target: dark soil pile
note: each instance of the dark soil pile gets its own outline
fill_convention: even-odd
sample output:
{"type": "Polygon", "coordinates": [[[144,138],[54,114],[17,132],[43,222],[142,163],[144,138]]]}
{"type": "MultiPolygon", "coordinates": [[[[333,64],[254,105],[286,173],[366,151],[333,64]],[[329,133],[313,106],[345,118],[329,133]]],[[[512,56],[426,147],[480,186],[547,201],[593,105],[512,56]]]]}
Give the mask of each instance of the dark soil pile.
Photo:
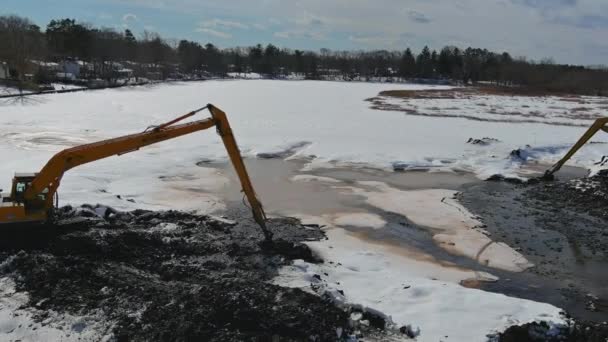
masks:
{"type": "MultiPolygon", "coordinates": [[[[544,182],[538,186],[534,187],[529,190],[529,196],[538,201],[549,202],[557,209],[574,210],[582,212],[608,221],[608,173],[604,173],[593,177],[577,179],[569,181],[544,182]]],[[[605,234],[608,235],[608,227],[605,234]]]]}
{"type": "Polygon", "coordinates": [[[295,289],[285,288],[268,283],[280,267],[295,259],[304,259],[310,262],[318,261],[302,241],[323,239],[323,234],[318,228],[304,227],[293,219],[271,219],[268,227],[274,234],[275,244],[264,244],[261,230],[246,216],[236,222],[172,211],[162,212],[138,211],[123,213],[104,208],[83,207],[75,210],[67,207],[59,211],[57,224],[45,227],[26,227],[4,231],[0,244],[0,261],[5,264],[0,273],[15,278],[19,291],[27,291],[38,309],[83,315],[100,310],[107,319],[116,323],[113,334],[120,341],[207,341],[328,340],[337,340],[339,330],[344,337],[349,331],[348,313],[334,306],[329,300],[295,289]]]}
{"type": "Polygon", "coordinates": [[[498,340],[501,342],[540,342],[544,341],[555,342],[605,342],[608,338],[608,324],[595,324],[577,323],[572,326],[559,329],[553,329],[544,323],[530,323],[520,326],[514,326],[509,328],[504,332],[500,334],[498,340]]]}
{"type": "Polygon", "coordinates": [[[581,246],[591,254],[608,257],[608,174],[591,177],[564,181],[542,182],[527,189],[522,197],[524,205],[531,208],[547,208],[548,210],[538,215],[537,220],[538,224],[562,234],[571,242],[581,246]]]}
{"type": "Polygon", "coordinates": [[[600,323],[608,320],[608,275],[605,271],[608,261],[608,176],[602,175],[595,177],[545,182],[541,181],[522,183],[505,181],[487,182],[467,186],[459,196],[460,202],[474,214],[479,216],[485,225],[484,229],[489,232],[495,241],[503,242],[519,251],[536,266],[521,274],[513,275],[505,274],[501,277],[505,281],[499,281],[494,284],[484,285],[484,289],[504,292],[511,295],[553,304],[564,309],[577,320],[600,323]]]}

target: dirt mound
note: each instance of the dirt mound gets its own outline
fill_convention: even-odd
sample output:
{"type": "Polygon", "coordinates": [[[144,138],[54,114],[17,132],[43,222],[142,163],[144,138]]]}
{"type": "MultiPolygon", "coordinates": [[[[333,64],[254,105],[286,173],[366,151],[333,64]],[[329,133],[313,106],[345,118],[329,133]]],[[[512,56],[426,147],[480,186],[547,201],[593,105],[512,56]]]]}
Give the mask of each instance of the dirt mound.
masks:
{"type": "Polygon", "coordinates": [[[102,207],[88,207],[74,209],[67,207],[59,211],[57,224],[47,227],[25,227],[4,232],[0,244],[0,275],[14,277],[19,291],[29,291],[31,303],[41,310],[52,310],[80,315],[101,311],[107,320],[115,323],[113,332],[118,341],[181,340],[221,341],[234,340],[336,340],[339,332],[349,333],[348,313],[334,306],[330,301],[296,289],[283,288],[266,282],[276,274],[278,268],[294,259],[303,259],[313,263],[318,261],[302,241],[320,239],[324,237],[319,229],[301,226],[298,221],[290,219],[273,219],[268,223],[277,243],[265,246],[260,229],[248,217],[236,222],[172,211],[162,212],[138,211],[123,213],[102,207]]]}
{"type": "Polygon", "coordinates": [[[505,180],[497,182],[486,182],[467,186],[457,199],[474,214],[482,217],[485,228],[496,241],[503,242],[516,249],[535,265],[521,276],[520,285],[513,275],[505,275],[501,278],[510,280],[484,285],[485,289],[502,291],[509,295],[550,303],[564,309],[577,320],[604,322],[608,317],[608,274],[604,271],[608,261],[608,177],[600,176],[571,180],[539,181],[514,184],[505,180]]]}
{"type": "Polygon", "coordinates": [[[545,323],[531,323],[520,326],[513,326],[509,328],[503,333],[499,334],[498,342],[533,342],[548,341],[555,342],[559,341],[564,342],[605,342],[608,338],[608,324],[578,323],[570,327],[559,328],[551,327],[545,323]]]}
{"type": "Polygon", "coordinates": [[[550,202],[552,206],[561,209],[575,210],[580,212],[584,212],[592,216],[604,219],[608,219],[608,173],[605,172],[593,177],[577,179],[569,181],[546,182],[536,187],[530,189],[529,195],[537,201],[546,202],[550,202]]]}

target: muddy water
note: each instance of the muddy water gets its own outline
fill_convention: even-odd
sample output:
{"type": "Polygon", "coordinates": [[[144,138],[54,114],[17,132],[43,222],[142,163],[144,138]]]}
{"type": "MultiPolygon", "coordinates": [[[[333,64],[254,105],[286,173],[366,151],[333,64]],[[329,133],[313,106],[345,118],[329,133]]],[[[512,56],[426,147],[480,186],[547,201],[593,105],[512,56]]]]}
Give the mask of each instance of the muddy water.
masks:
{"type": "MultiPolygon", "coordinates": [[[[266,209],[269,213],[285,214],[289,213],[293,214],[318,215],[342,212],[360,212],[362,207],[366,206],[365,201],[354,196],[344,196],[339,189],[333,187],[354,185],[356,181],[377,181],[384,182],[394,187],[405,190],[435,188],[458,190],[464,185],[480,181],[469,174],[415,172],[399,173],[370,168],[354,168],[316,169],[311,172],[305,172],[299,171],[305,166],[305,162],[296,160],[264,159],[247,159],[246,163],[248,171],[254,183],[256,191],[263,202],[266,209]],[[313,181],[305,182],[301,181],[295,182],[290,179],[294,176],[303,174],[333,178],[342,182],[332,183],[313,181]]],[[[221,168],[225,174],[230,175],[232,181],[223,194],[229,200],[241,199],[240,188],[236,176],[229,165],[223,164],[210,164],[211,167],[215,166],[221,168]]]]}
{"type": "MultiPolygon", "coordinates": [[[[356,182],[361,181],[375,181],[384,182],[393,187],[404,190],[436,188],[460,190],[466,185],[480,183],[479,179],[469,174],[414,172],[389,172],[379,169],[358,167],[354,168],[317,169],[313,171],[301,171],[306,163],[298,160],[262,159],[246,159],[247,168],[257,193],[268,215],[303,216],[319,217],[326,215],[364,212],[380,216],[387,224],[381,229],[372,229],[365,227],[347,227],[346,229],[359,238],[375,244],[381,244],[394,253],[406,253],[410,256],[428,260],[427,256],[431,255],[439,265],[456,265],[472,269],[491,271],[468,258],[450,254],[432,241],[432,233],[427,229],[416,225],[403,216],[382,210],[369,205],[364,197],[344,193],[343,187],[355,186],[360,187],[356,182]],[[340,182],[302,181],[294,181],[290,179],[297,175],[309,175],[334,179],[340,182]]],[[[207,166],[222,168],[223,173],[231,178],[229,185],[221,195],[229,202],[242,201],[243,197],[239,183],[229,164],[211,164],[207,166]]]]}
{"type": "MultiPolygon", "coordinates": [[[[584,293],[573,291],[571,286],[549,274],[543,274],[534,269],[521,273],[514,273],[487,268],[468,258],[450,254],[433,242],[431,232],[410,222],[406,217],[386,212],[368,205],[362,197],[345,195],[339,187],[354,186],[356,181],[377,181],[384,182],[397,189],[408,190],[436,188],[460,191],[473,197],[484,191],[491,192],[492,183],[501,187],[503,183],[482,182],[471,174],[458,173],[392,172],[369,168],[349,168],[317,169],[307,172],[301,172],[306,163],[302,161],[286,161],[278,159],[247,159],[246,163],[257,192],[269,215],[299,215],[320,216],[340,213],[365,212],[378,215],[387,222],[386,226],[378,230],[352,227],[348,228],[355,236],[375,244],[381,244],[394,253],[404,252],[411,256],[420,255],[432,255],[439,265],[455,265],[478,271],[484,271],[500,277],[499,282],[479,285],[484,289],[513,296],[550,303],[565,309],[577,317],[592,320],[606,320],[606,313],[588,311],[584,293]],[[303,182],[290,180],[294,176],[303,174],[336,179],[339,183],[313,181],[303,182]]],[[[582,267],[574,262],[564,264],[567,269],[565,273],[584,276],[594,293],[606,284],[601,272],[608,262],[595,261],[582,267]]],[[[204,166],[220,168],[232,180],[221,195],[228,202],[241,201],[243,196],[236,176],[228,164],[209,164],[204,166]]],[[[542,256],[551,257],[550,247],[540,243],[535,245],[534,255],[525,249],[520,252],[538,265],[545,262],[542,256]]],[[[584,176],[586,171],[575,168],[564,168],[560,174],[561,180],[584,176]]],[[[497,231],[490,220],[488,229],[498,241],[503,241],[497,231]]],[[[509,213],[511,202],[501,202],[501,212],[509,213]]],[[[529,224],[530,234],[545,234],[541,229],[529,224]]],[[[541,164],[524,171],[525,174],[546,169],[541,164]]],[[[478,208],[469,201],[472,209],[478,208]]],[[[505,241],[516,248],[511,241],[505,241]]],[[[483,214],[474,210],[474,214],[483,214]]]]}

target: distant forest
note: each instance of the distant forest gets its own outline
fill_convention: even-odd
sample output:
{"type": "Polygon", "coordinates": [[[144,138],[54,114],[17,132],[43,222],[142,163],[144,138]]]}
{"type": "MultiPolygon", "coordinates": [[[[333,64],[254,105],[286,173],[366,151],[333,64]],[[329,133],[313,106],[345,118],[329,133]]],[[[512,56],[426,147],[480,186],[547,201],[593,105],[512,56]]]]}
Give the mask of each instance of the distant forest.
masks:
{"type": "MultiPolygon", "coordinates": [[[[335,51],[323,48],[319,52],[280,48],[272,44],[230,48],[220,48],[210,43],[203,45],[194,41],[165,39],[158,34],[145,32],[137,38],[128,28],[123,33],[110,28],[99,28],[71,19],[52,20],[43,30],[28,19],[16,16],[0,16],[0,63],[4,63],[10,71],[8,78],[17,81],[24,79],[24,75],[32,73],[31,61],[59,62],[66,59],[82,61],[94,66],[95,72],[87,76],[103,79],[115,77],[113,64],[129,62],[135,76],[142,76],[146,67],[152,66],[158,69],[162,79],[171,78],[221,77],[229,73],[257,73],[269,78],[278,78],[296,74],[308,79],[323,79],[362,80],[386,77],[395,80],[445,80],[467,84],[486,82],[501,86],[515,86],[543,91],[601,95],[608,95],[608,71],[604,68],[589,68],[581,66],[555,64],[551,59],[534,62],[521,57],[515,58],[507,52],[494,52],[479,48],[447,46],[438,51],[425,47],[418,55],[406,47],[401,51],[335,51]]],[[[37,75],[38,80],[45,75],[37,75]]]]}

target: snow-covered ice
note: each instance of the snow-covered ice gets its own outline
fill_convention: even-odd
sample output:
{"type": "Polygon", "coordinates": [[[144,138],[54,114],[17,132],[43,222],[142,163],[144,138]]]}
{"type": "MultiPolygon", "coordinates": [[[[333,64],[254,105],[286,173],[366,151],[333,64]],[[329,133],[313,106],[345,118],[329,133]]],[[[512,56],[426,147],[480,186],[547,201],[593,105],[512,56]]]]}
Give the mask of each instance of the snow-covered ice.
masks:
{"type": "Polygon", "coordinates": [[[397,189],[380,182],[361,181],[356,183],[362,187],[344,187],[344,191],[360,196],[364,196],[369,204],[383,210],[403,215],[416,224],[434,230],[433,239],[443,248],[453,253],[466,256],[490,267],[516,272],[522,271],[533,266],[525,257],[504,243],[494,242],[481,227],[483,224],[453,198],[458,193],[452,190],[436,189],[414,190],[406,191],[397,189]]]}
{"type": "Polygon", "coordinates": [[[297,261],[292,266],[284,267],[274,282],[311,291],[311,283],[321,292],[329,294],[338,303],[350,304],[383,313],[397,326],[409,325],[421,329],[416,341],[487,341],[487,334],[504,331],[508,326],[536,321],[545,321],[555,324],[565,324],[558,308],[550,305],[460,286],[459,282],[466,279],[487,280],[495,279],[491,275],[440,265],[429,256],[421,255],[404,255],[402,251],[391,251],[384,246],[364,242],[339,228],[327,229],[328,240],[308,243],[310,247],[324,259],[325,263],[318,265],[297,261]]]}
{"type": "Polygon", "coordinates": [[[603,116],[608,100],[602,97],[585,96],[573,97],[547,96],[532,97],[524,96],[474,95],[456,96],[455,98],[409,98],[405,99],[385,96],[377,98],[382,103],[390,108],[399,109],[426,116],[464,118],[475,120],[499,122],[534,123],[545,123],[557,125],[579,126],[588,127],[593,119],[603,116]]]}
{"type": "MultiPolygon", "coordinates": [[[[535,160],[546,162],[556,161],[562,154],[583,132],[585,128],[523,123],[498,123],[405,115],[400,112],[389,112],[370,109],[366,99],[388,89],[425,89],[438,87],[422,85],[384,84],[304,81],[236,80],[181,83],[37,96],[35,102],[9,102],[0,106],[0,134],[3,138],[0,153],[5,157],[0,168],[0,187],[8,188],[13,171],[38,171],[52,154],[68,146],[141,131],[150,125],[161,123],[208,102],[212,102],[227,112],[242,151],[249,156],[267,152],[280,155],[284,151],[317,156],[311,166],[326,166],[332,163],[361,163],[389,168],[396,162],[411,165],[432,165],[434,169],[471,171],[483,178],[498,173],[513,174],[521,164],[535,160]],[[485,136],[499,139],[500,143],[484,146],[466,144],[467,139],[485,136]],[[530,150],[529,159],[511,158],[510,151],[519,148],[530,150]]],[[[145,205],[154,208],[172,203],[152,198],[151,193],[162,194],[173,183],[159,178],[177,170],[185,174],[198,174],[196,163],[203,159],[226,159],[226,154],[220,139],[210,130],[146,148],[119,158],[111,158],[80,167],[67,173],[60,189],[62,199],[71,202],[83,199],[79,194],[86,193],[88,200],[106,203],[120,209],[132,208],[143,205],[114,199],[115,195],[130,194],[143,200],[145,205]]],[[[571,162],[590,167],[605,154],[605,144],[593,144],[585,147],[571,162]]],[[[198,177],[193,186],[205,178],[198,177]]]]}

